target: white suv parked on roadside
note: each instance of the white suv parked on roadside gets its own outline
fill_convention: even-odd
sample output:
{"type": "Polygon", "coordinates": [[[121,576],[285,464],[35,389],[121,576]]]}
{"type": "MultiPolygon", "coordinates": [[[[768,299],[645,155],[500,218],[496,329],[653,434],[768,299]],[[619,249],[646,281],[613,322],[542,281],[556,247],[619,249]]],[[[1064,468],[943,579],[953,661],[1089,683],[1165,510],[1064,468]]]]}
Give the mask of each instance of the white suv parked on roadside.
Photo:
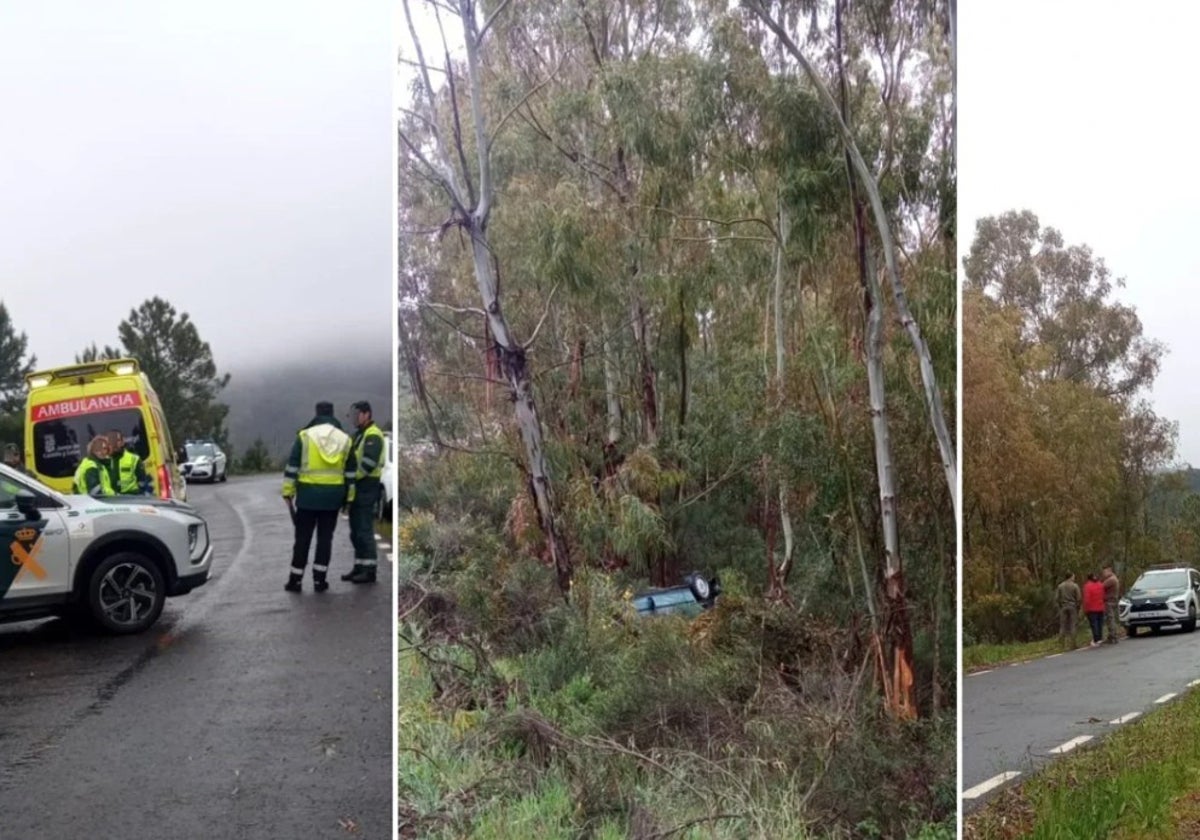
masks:
{"type": "Polygon", "coordinates": [[[1194,631],[1200,614],[1200,572],[1188,565],[1155,565],[1142,573],[1118,603],[1118,617],[1130,637],[1135,637],[1140,627],[1148,627],[1156,634],[1163,626],[1180,625],[1185,632],[1194,631]]]}
{"type": "Polygon", "coordinates": [[[0,464],[0,621],[17,621],[59,614],[82,614],[106,631],[118,634],[140,633],[156,622],[168,597],[182,595],[209,581],[213,552],[206,521],[191,507],[175,500],[141,496],[97,498],[60,494],[30,477],[0,464]]]}

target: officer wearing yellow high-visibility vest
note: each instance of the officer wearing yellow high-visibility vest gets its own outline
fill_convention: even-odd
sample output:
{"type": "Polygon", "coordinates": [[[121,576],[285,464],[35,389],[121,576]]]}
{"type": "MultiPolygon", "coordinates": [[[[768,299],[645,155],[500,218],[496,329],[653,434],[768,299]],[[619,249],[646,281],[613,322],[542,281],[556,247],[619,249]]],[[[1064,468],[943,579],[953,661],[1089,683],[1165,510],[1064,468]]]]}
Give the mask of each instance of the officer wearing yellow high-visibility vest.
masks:
{"type": "Polygon", "coordinates": [[[106,497],[114,495],[108,464],[111,453],[109,440],[106,436],[98,435],[91,440],[84,456],[81,460],[74,477],[74,493],[96,497],[106,497]]]}
{"type": "Polygon", "coordinates": [[[282,494],[292,514],[295,536],[289,580],[285,586],[286,591],[299,592],[315,528],[317,541],[312,576],[314,590],[319,593],[328,589],[327,573],[332,551],[332,540],[340,508],[353,500],[355,467],[352,439],[343,430],[333,415],[333,405],[328,402],[316,403],[315,416],[298,434],[285,467],[282,494]]]}
{"type": "Polygon", "coordinates": [[[350,537],[355,553],[355,564],[352,571],[342,576],[342,580],[357,583],[376,583],[377,552],[373,520],[381,490],[380,478],[383,472],[385,439],[382,432],[373,420],[371,406],[366,400],[352,404],[351,411],[357,430],[353,443],[356,464],[354,496],[349,508],[350,537]]]}
{"type": "Polygon", "coordinates": [[[128,495],[149,494],[153,492],[153,484],[146,472],[142,459],[135,453],[127,449],[123,433],[118,430],[111,430],[108,435],[111,453],[109,462],[110,478],[116,493],[120,495],[128,495]]]}

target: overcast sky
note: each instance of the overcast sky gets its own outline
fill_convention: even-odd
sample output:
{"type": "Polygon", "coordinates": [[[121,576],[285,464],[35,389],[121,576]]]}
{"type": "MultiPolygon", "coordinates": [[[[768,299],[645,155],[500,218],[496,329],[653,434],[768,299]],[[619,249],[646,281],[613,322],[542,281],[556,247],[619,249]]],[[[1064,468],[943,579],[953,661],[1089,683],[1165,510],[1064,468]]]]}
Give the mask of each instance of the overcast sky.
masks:
{"type": "Polygon", "coordinates": [[[89,342],[117,344],[117,325],[142,301],[156,293],[192,317],[222,370],[312,351],[392,358],[393,282],[395,3],[386,0],[257,2],[140,0],[118,3],[0,3],[0,104],[0,296],[42,367],[66,364],[89,342]]]}
{"type": "Polygon", "coordinates": [[[1200,203],[1200,174],[1191,155],[1200,125],[1192,94],[1196,49],[1193,40],[1200,13],[1188,4],[1154,6],[1153,12],[1082,0],[997,0],[959,5],[959,248],[966,255],[979,217],[1028,208],[1045,224],[1060,229],[1068,244],[1088,244],[1128,286],[1115,292],[1120,300],[1136,307],[1147,336],[1167,343],[1169,350],[1151,396],[1156,413],[1179,422],[1179,459],[1200,466],[1200,336],[1195,293],[1200,276],[1200,203]]]}

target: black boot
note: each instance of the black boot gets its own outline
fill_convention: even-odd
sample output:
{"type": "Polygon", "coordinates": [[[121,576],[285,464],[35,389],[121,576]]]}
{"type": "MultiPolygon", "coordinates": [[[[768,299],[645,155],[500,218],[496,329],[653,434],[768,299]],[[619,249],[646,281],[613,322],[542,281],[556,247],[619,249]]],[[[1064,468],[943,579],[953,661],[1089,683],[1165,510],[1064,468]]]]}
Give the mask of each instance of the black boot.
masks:
{"type": "Polygon", "coordinates": [[[323,576],[322,578],[314,578],[313,583],[313,587],[315,592],[319,593],[327,591],[329,587],[329,584],[323,576]]]}
{"type": "Polygon", "coordinates": [[[361,564],[355,563],[351,571],[341,576],[341,580],[346,581],[351,581],[362,572],[363,568],[361,564]]]}
{"type": "Polygon", "coordinates": [[[294,575],[289,577],[288,581],[285,585],[285,590],[289,592],[302,592],[301,578],[294,575]]]}
{"type": "Polygon", "coordinates": [[[355,584],[364,583],[376,583],[376,571],[375,567],[359,567],[357,571],[354,572],[346,579],[355,584]]]}

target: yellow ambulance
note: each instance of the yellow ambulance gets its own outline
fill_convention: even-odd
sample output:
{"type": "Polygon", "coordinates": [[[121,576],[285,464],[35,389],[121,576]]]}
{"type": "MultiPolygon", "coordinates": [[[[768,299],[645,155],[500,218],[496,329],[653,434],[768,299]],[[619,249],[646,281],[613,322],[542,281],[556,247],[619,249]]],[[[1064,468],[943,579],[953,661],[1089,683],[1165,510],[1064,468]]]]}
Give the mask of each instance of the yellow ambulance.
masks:
{"type": "Polygon", "coordinates": [[[92,438],[115,430],[123,433],[127,448],[140,456],[160,498],[186,499],[186,487],[158,396],[135,358],[100,360],[35,372],[26,376],[28,387],[25,418],[25,456],[27,469],[45,484],[62,493],[72,494],[75,471],[92,438]]]}

